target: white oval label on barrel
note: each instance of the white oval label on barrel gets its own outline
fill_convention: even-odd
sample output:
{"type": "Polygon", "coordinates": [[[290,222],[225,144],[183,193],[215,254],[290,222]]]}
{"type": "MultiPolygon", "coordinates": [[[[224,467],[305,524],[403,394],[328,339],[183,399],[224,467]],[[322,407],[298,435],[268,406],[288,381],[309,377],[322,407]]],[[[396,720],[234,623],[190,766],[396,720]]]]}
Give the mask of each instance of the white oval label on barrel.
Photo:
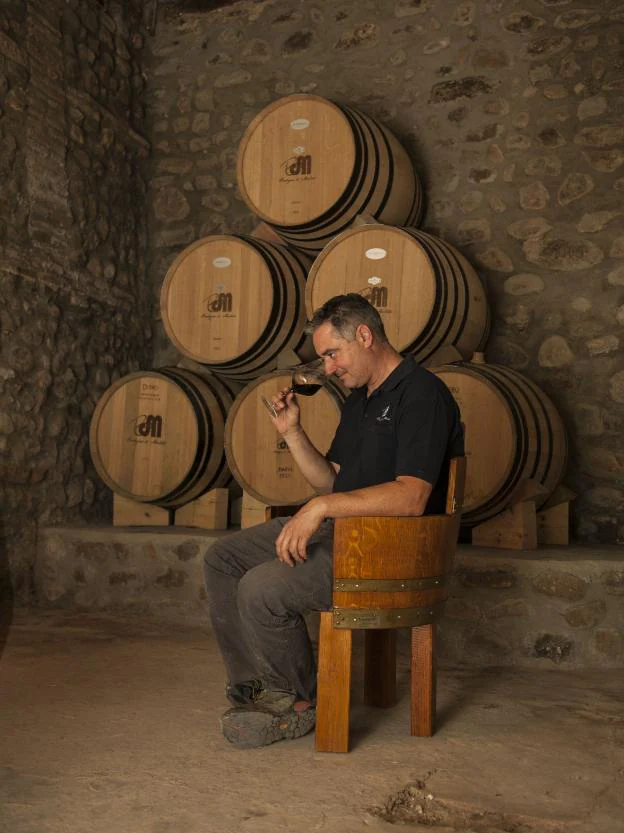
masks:
{"type": "Polygon", "coordinates": [[[293,148],[293,153],[300,154],[304,154],[305,152],[305,148],[302,146],[298,146],[293,148]]]}
{"type": "Polygon", "coordinates": [[[226,268],[230,266],[232,262],[230,258],[226,257],[218,257],[212,260],[212,264],[217,268],[226,268]]]}
{"type": "Polygon", "coordinates": [[[302,118],[298,118],[293,120],[290,124],[291,128],[295,130],[303,130],[309,127],[310,123],[308,119],[302,118]]]}
{"type": "Polygon", "coordinates": [[[374,286],[375,286],[379,285],[382,281],[383,280],[379,277],[377,276],[373,276],[368,279],[368,283],[374,286]]]}
{"type": "Polygon", "coordinates": [[[371,248],[365,251],[365,255],[368,259],[375,260],[381,260],[387,256],[387,251],[382,248],[371,248]]]}

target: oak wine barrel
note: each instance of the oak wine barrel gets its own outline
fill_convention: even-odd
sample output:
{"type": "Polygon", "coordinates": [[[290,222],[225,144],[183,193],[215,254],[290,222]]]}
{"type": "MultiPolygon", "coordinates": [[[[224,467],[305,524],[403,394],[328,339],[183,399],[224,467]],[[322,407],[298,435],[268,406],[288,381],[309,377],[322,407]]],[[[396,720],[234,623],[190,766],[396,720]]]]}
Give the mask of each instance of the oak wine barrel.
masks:
{"type": "Polygon", "coordinates": [[[389,130],[374,119],[354,109],[314,95],[296,94],[279,99],[263,109],[249,125],[240,144],[237,162],[238,188],[249,208],[291,245],[311,253],[319,252],[332,237],[349,227],[358,214],[369,214],[383,223],[418,226],[424,209],[422,189],[406,151],[389,130]]]}
{"type": "Polygon", "coordinates": [[[429,368],[444,381],[457,401],[465,427],[467,470],[462,519],[462,525],[472,526],[492,518],[508,507],[515,490],[528,478],[542,485],[548,492],[542,499],[542,504],[560,483],[565,471],[567,459],[567,439],[564,424],[550,399],[537,385],[516,371],[498,365],[481,363],[480,356],[476,361],[429,368]]]}
{"type": "MultiPolygon", "coordinates": [[[[270,399],[292,383],[290,373],[273,373],[261,377],[243,388],[236,398],[228,415],[225,432],[225,446],[227,461],[233,476],[244,490],[258,500],[268,505],[288,506],[304,502],[314,496],[315,492],[302,475],[295,463],[286,443],[276,430],[270,416],[261,400],[262,396],[270,399]]],[[[314,395],[298,397],[301,411],[301,424],[314,445],[323,453],[328,450],[339,422],[342,403],[345,397],[343,390],[330,381],[314,395]]]]}
{"type": "Polygon", "coordinates": [[[203,238],[184,249],[171,264],[161,288],[161,312],[164,329],[172,342],[183,355],[211,368],[220,375],[244,381],[275,369],[280,351],[295,348],[302,339],[305,322],[304,295],[305,281],[309,260],[301,254],[262,240],[241,235],[216,235],[203,238]]]}
{"type": "Polygon", "coordinates": [[[198,497],[209,489],[225,486],[231,478],[226,462],[224,450],[224,433],[226,417],[239,387],[206,373],[199,375],[180,367],[165,367],[155,371],[142,371],[129,374],[115,382],[98,401],[90,424],[90,450],[95,467],[102,480],[115,492],[129,499],[170,508],[178,507],[198,497]]]}
{"type": "Polygon", "coordinates": [[[421,230],[394,227],[378,224],[368,224],[347,230],[331,242],[315,260],[310,270],[306,286],[306,309],[309,316],[332,296],[355,291],[367,298],[379,310],[390,343],[401,352],[411,351],[419,363],[424,363],[443,346],[453,345],[465,359],[484,346],[489,330],[489,314],[485,290],[475,270],[462,254],[449,244],[421,230]]]}

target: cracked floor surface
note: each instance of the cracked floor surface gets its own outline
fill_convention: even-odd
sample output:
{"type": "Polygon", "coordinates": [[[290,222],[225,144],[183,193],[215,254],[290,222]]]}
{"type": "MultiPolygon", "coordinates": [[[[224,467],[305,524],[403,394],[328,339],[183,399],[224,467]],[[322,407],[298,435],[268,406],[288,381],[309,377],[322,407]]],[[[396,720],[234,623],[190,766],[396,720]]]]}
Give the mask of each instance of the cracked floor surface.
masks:
{"type": "Polygon", "coordinates": [[[218,718],[225,706],[223,672],[213,636],[204,629],[127,618],[64,613],[16,612],[0,645],[0,832],[5,833],[324,833],[392,832],[395,822],[412,829],[440,833],[618,833],[624,829],[624,671],[584,671],[491,669],[441,669],[438,679],[438,732],[430,740],[409,737],[407,656],[399,664],[400,703],[384,711],[363,706],[358,695],[360,657],[356,649],[351,754],[315,754],[312,736],[244,752],[228,746],[220,734],[218,718]]]}

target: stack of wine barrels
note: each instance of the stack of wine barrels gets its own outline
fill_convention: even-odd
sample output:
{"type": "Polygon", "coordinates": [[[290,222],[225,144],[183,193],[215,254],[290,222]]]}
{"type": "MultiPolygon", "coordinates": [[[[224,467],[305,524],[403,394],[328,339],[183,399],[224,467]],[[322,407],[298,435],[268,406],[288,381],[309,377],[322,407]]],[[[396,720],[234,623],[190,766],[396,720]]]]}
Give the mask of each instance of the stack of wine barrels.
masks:
{"type": "MultiPolygon", "coordinates": [[[[466,429],[469,460],[465,523],[478,523],[501,511],[519,481],[529,476],[551,490],[560,482],[565,461],[565,432],[551,402],[530,382],[505,368],[467,364],[474,352],[483,350],[490,330],[489,307],[481,280],[469,261],[452,245],[418,228],[423,214],[423,190],[405,149],[386,127],[354,108],[313,95],[291,95],[266,106],[249,125],[238,149],[237,178],[241,195],[262,226],[251,235],[221,234],[201,238],[179,253],[163,279],[160,312],[165,332],[185,361],[192,360],[195,370],[170,367],[124,377],[107,391],[96,408],[91,429],[91,451],[100,476],[114,491],[137,500],[175,507],[228,480],[229,472],[247,493],[266,504],[285,505],[305,501],[313,494],[265,412],[262,399],[290,385],[290,374],[281,368],[287,355],[289,363],[311,358],[304,334],[305,319],[333,295],[360,292],[379,310],[391,344],[437,371],[459,400],[466,429]],[[449,350],[464,362],[436,368],[449,350]]],[[[331,384],[301,403],[302,423],[321,452],[327,450],[338,422],[344,392],[331,384]]]]}
{"type": "Polygon", "coordinates": [[[246,382],[277,368],[279,355],[286,349],[300,354],[304,344],[306,280],[314,256],[363,212],[383,223],[416,226],[422,214],[422,189],[405,150],[385,127],[358,111],[309,94],[284,97],[263,110],[250,124],[240,144],[237,169],[239,190],[252,211],[274,232],[275,241],[240,235],[211,235],[192,244],[174,260],[164,280],[161,295],[161,317],[168,337],[182,354],[210,367],[214,372],[246,382]]]}

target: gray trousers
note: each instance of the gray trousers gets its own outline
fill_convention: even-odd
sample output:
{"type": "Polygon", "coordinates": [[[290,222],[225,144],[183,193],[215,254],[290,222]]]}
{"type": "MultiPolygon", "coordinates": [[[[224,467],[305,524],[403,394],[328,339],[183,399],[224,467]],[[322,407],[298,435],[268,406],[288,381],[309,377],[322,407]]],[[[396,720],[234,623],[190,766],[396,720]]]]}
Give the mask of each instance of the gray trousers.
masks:
{"type": "Polygon", "coordinates": [[[275,542],[287,518],[278,518],[217,540],[205,554],[205,580],[212,624],[225,664],[229,682],[236,683],[260,678],[265,688],[290,691],[302,699],[316,702],[316,671],[313,651],[303,614],[310,611],[329,610],[332,599],[332,563],[333,521],[326,521],[308,543],[307,561],[291,567],[280,562],[276,557],[275,542]]]}

